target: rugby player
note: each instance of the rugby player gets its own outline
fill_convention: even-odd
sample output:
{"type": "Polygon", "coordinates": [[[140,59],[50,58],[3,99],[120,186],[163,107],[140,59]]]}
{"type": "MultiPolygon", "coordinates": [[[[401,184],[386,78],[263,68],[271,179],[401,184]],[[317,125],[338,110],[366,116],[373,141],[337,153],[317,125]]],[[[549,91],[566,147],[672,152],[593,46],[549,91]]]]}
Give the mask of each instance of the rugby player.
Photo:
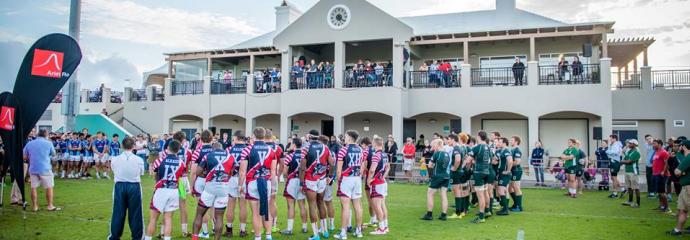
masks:
{"type": "Polygon", "coordinates": [[[465,177],[465,170],[463,162],[467,152],[465,147],[457,143],[461,141],[459,140],[458,135],[452,134],[448,136],[449,140],[449,145],[454,149],[451,155],[451,165],[450,178],[452,190],[454,195],[455,203],[455,212],[447,218],[452,219],[462,219],[465,215],[465,210],[464,206],[462,189],[462,185],[467,183],[468,178],[465,177]]]}
{"type": "Polygon", "coordinates": [[[340,151],[337,156],[336,177],[339,181],[337,194],[341,201],[342,208],[341,215],[341,232],[333,237],[339,239],[347,239],[347,227],[346,223],[349,222],[351,215],[350,210],[351,206],[354,210],[355,220],[355,236],[359,238],[363,237],[362,230],[362,208],[361,204],[362,188],[362,177],[361,168],[368,155],[368,150],[363,149],[356,144],[360,134],[354,130],[347,130],[345,136],[345,145],[340,151]]]}
{"type": "Polygon", "coordinates": [[[172,216],[174,211],[178,209],[179,204],[178,181],[182,174],[186,169],[185,161],[179,158],[177,154],[181,146],[179,142],[175,140],[169,144],[166,157],[154,171],[157,172],[156,176],[158,180],[155,186],[155,190],[150,205],[151,211],[149,224],[144,239],[151,240],[156,228],[158,218],[162,213],[164,216],[164,240],[170,240],[172,229],[172,216]]]}
{"type": "Polygon", "coordinates": [[[567,181],[568,189],[568,193],[565,195],[573,198],[577,198],[576,187],[576,178],[575,180],[577,169],[577,164],[576,164],[579,154],[579,150],[575,147],[576,141],[575,139],[568,139],[568,147],[559,158],[564,161],[563,165],[566,170],[567,181]]]}
{"type": "Polygon", "coordinates": [[[495,154],[499,161],[498,168],[498,187],[497,192],[500,197],[500,202],[501,210],[496,213],[498,215],[509,215],[508,205],[509,203],[507,197],[508,186],[510,183],[512,176],[511,171],[513,160],[511,151],[507,147],[508,143],[508,139],[504,137],[498,139],[496,143],[496,154],[495,154]]]}
{"type": "MultiPolygon", "coordinates": [[[[327,182],[326,187],[324,191],[324,195],[323,199],[326,210],[326,214],[328,229],[329,232],[335,231],[335,211],[333,203],[333,180],[327,182]]],[[[329,148],[330,158],[329,156],[328,170],[330,178],[331,179],[336,179],[335,173],[337,172],[330,170],[335,168],[335,162],[336,156],[334,155],[338,152],[335,152],[329,148]]],[[[319,141],[323,144],[328,145],[329,138],[324,135],[319,136],[319,141]]],[[[351,228],[351,219],[350,221],[350,226],[347,232],[350,232],[351,228]]]]}
{"type": "Polygon", "coordinates": [[[330,151],[326,145],[318,141],[319,132],[316,130],[311,130],[308,136],[309,144],[301,149],[304,157],[300,165],[300,182],[307,198],[307,202],[309,207],[310,223],[312,228],[313,234],[310,240],[319,240],[321,231],[325,238],[328,238],[329,234],[325,223],[326,213],[326,209],[323,198],[326,187],[331,180],[328,167],[331,156],[330,151]],[[317,227],[320,221],[321,228],[317,227]]]}
{"type": "MultiPolygon", "coordinates": [[[[375,151],[370,138],[369,137],[365,137],[360,140],[360,145],[363,149],[367,149],[368,152],[373,154],[367,154],[366,164],[362,168],[363,175],[363,179],[366,181],[368,178],[369,170],[371,166],[372,159],[375,151]]],[[[365,195],[367,199],[368,203],[368,210],[370,215],[370,219],[369,223],[364,225],[367,226],[378,227],[378,220],[376,214],[374,210],[374,205],[372,201],[370,185],[365,183],[365,195]]]]}
{"type": "Polygon", "coordinates": [[[302,191],[299,176],[299,168],[303,157],[301,149],[302,149],[302,141],[298,138],[293,138],[288,151],[289,152],[282,163],[284,165],[282,168],[283,175],[285,175],[287,179],[283,195],[287,201],[287,228],[280,232],[283,235],[292,235],[295,213],[295,203],[299,204],[300,215],[302,222],[302,232],[307,234],[307,214],[305,206],[305,201],[306,197],[302,191]]]}
{"type": "Polygon", "coordinates": [[[491,151],[487,143],[488,137],[485,131],[479,131],[476,139],[477,143],[468,153],[467,160],[470,163],[474,166],[473,172],[474,188],[478,199],[479,215],[471,222],[476,223],[485,223],[485,214],[490,207],[490,197],[488,193],[489,187],[492,183],[490,177],[492,170],[490,165],[491,163],[491,151]]]}
{"type": "Polygon", "coordinates": [[[82,145],[80,140],[78,139],[79,133],[72,133],[72,137],[68,142],[68,147],[70,156],[68,168],[69,174],[68,173],[68,178],[76,178],[78,173],[77,174],[78,171],[79,163],[81,159],[81,153],[82,145]]]}
{"type": "Polygon", "coordinates": [[[383,235],[389,233],[388,222],[388,212],[385,201],[388,191],[388,187],[385,178],[388,174],[390,169],[390,163],[387,154],[383,150],[383,138],[374,135],[373,142],[373,146],[375,150],[371,162],[369,165],[366,184],[370,187],[371,191],[370,195],[372,200],[374,210],[378,219],[378,228],[369,234],[376,235],[383,235]]]}
{"type": "Polygon", "coordinates": [[[96,178],[99,179],[101,178],[101,171],[104,178],[109,179],[107,172],[106,164],[109,157],[108,152],[108,143],[106,139],[104,139],[104,133],[98,131],[95,138],[97,139],[93,140],[93,145],[92,149],[93,153],[93,161],[95,162],[95,166],[96,178]]]}
{"type": "MultiPolygon", "coordinates": [[[[198,199],[203,191],[205,185],[204,176],[197,176],[197,166],[204,156],[209,153],[213,151],[211,143],[213,137],[211,131],[206,130],[201,133],[200,144],[197,144],[196,150],[192,153],[191,162],[191,175],[192,195],[198,199]]],[[[204,238],[208,238],[208,221],[209,219],[208,214],[204,216],[202,223],[202,231],[199,235],[199,237],[204,238]]]]}
{"type": "Polygon", "coordinates": [[[240,158],[240,169],[239,184],[240,194],[246,193],[245,197],[249,202],[252,209],[252,225],[255,236],[255,240],[261,240],[262,229],[265,231],[265,239],[269,240],[272,239],[271,230],[271,218],[269,208],[269,201],[272,185],[270,182],[272,178],[270,174],[275,174],[276,168],[275,153],[271,147],[264,142],[266,131],[263,127],[258,127],[253,130],[255,140],[253,144],[244,149],[240,158]]]}
{"type": "Polygon", "coordinates": [[[266,133],[264,141],[273,149],[276,157],[275,157],[274,161],[276,161],[275,165],[277,165],[276,172],[272,173],[271,186],[272,191],[271,192],[269,204],[270,210],[270,214],[272,218],[272,232],[275,233],[279,231],[279,229],[277,226],[277,222],[278,218],[276,197],[278,189],[278,184],[279,176],[282,172],[281,167],[283,165],[278,163],[284,158],[283,150],[281,146],[275,142],[271,129],[266,129],[266,133]]]}
{"type": "Polygon", "coordinates": [[[523,174],[523,170],[521,166],[522,157],[522,153],[520,149],[521,139],[519,136],[513,136],[509,139],[512,155],[513,163],[511,171],[512,177],[511,182],[509,188],[511,196],[511,199],[513,199],[513,204],[510,209],[510,211],[519,212],[523,211],[522,200],[521,182],[521,178],[523,174]]]}
{"type": "Polygon", "coordinates": [[[429,163],[429,168],[433,169],[427,193],[427,213],[422,218],[422,220],[433,220],[432,213],[434,206],[434,196],[437,191],[439,191],[441,196],[442,212],[438,219],[446,221],[447,217],[448,200],[447,199],[447,190],[449,182],[450,158],[448,152],[444,151],[443,140],[441,139],[434,139],[431,143],[431,148],[434,153],[429,163]]]}
{"type": "MultiPolygon", "coordinates": [[[[246,201],[243,196],[239,192],[239,161],[236,161],[232,171],[230,181],[230,188],[229,192],[228,209],[226,216],[227,220],[225,236],[232,237],[233,233],[233,226],[235,209],[235,205],[239,203],[239,213],[240,229],[239,236],[243,237],[247,236],[246,229],[247,216],[246,201]]],[[[232,137],[233,146],[232,146],[225,150],[237,160],[239,159],[243,151],[247,146],[245,133],[239,130],[234,132],[232,137]]]]}
{"type": "MultiPolygon", "coordinates": [[[[188,230],[188,214],[186,206],[186,196],[191,193],[190,183],[187,174],[188,174],[187,169],[181,173],[182,175],[178,181],[179,199],[179,207],[180,213],[181,231],[183,237],[187,237],[191,236],[188,230]]],[[[185,162],[186,166],[190,165],[192,154],[190,150],[184,147],[184,143],[180,148],[177,154],[179,158],[185,162]]],[[[158,159],[152,163],[150,170],[150,174],[153,175],[152,168],[157,168],[160,164],[167,156],[167,151],[162,151],[158,159]]],[[[186,135],[183,131],[179,131],[175,133],[170,141],[168,141],[168,145],[172,140],[176,140],[181,143],[186,142],[186,135]]],[[[115,134],[112,140],[117,141],[117,134],[115,134]]],[[[117,147],[119,152],[119,144],[117,147]]]]}
{"type": "Polygon", "coordinates": [[[213,208],[214,212],[213,216],[215,221],[214,228],[214,239],[219,240],[222,236],[223,219],[225,208],[227,207],[231,172],[233,169],[235,159],[224,150],[221,143],[216,142],[212,144],[213,151],[205,155],[197,167],[197,176],[205,176],[205,187],[199,199],[194,223],[192,239],[198,240],[202,220],[209,208],[213,208]]]}

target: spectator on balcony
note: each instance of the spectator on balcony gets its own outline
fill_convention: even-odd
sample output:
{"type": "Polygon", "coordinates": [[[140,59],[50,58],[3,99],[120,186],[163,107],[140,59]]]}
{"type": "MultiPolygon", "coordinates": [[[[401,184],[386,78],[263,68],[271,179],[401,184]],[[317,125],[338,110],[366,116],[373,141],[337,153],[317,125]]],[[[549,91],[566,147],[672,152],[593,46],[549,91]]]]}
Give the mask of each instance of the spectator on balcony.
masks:
{"type": "Polygon", "coordinates": [[[572,72],[572,76],[575,81],[579,80],[583,80],[581,76],[583,71],[583,66],[581,62],[580,61],[578,56],[575,56],[571,65],[572,72]]]}
{"type": "Polygon", "coordinates": [[[386,69],[392,69],[393,67],[392,61],[390,60],[388,60],[386,67],[386,69]]]}
{"type": "Polygon", "coordinates": [[[375,67],[374,66],[374,70],[376,77],[376,85],[381,86],[383,85],[385,79],[384,78],[384,68],[382,64],[378,64],[374,63],[375,67]]]}
{"type": "Polygon", "coordinates": [[[423,62],[421,66],[419,67],[418,71],[422,71],[425,72],[429,71],[429,67],[426,62],[423,62]]]}
{"type": "Polygon", "coordinates": [[[303,77],[303,70],[301,66],[299,61],[295,61],[295,62],[291,69],[291,88],[297,88],[299,79],[302,79],[303,77]]]}
{"type": "Polygon", "coordinates": [[[560,60],[558,64],[558,69],[559,79],[560,81],[567,80],[565,81],[570,81],[570,77],[568,67],[569,67],[569,63],[568,62],[562,54],[560,57],[560,60]]]}
{"type": "Polygon", "coordinates": [[[280,65],[275,65],[271,71],[270,72],[270,76],[272,88],[272,92],[279,92],[280,86],[281,75],[280,70],[280,65]]]}
{"type": "Polygon", "coordinates": [[[449,87],[450,83],[451,74],[450,72],[452,67],[448,60],[444,60],[439,66],[440,75],[441,75],[443,82],[444,87],[449,87]]]}
{"type": "Polygon", "coordinates": [[[102,115],[108,116],[108,113],[106,109],[107,108],[103,108],[101,112],[101,114],[104,114],[102,115]]]}
{"type": "Polygon", "coordinates": [[[512,67],[512,71],[514,76],[515,84],[516,86],[520,86],[523,85],[523,78],[525,69],[525,65],[521,62],[519,57],[515,57],[515,62],[512,67]]]}
{"type": "Polygon", "coordinates": [[[432,61],[432,62],[429,66],[428,71],[429,79],[429,83],[434,85],[437,86],[439,82],[438,79],[438,74],[439,66],[438,61],[432,61]]]}
{"type": "Polygon", "coordinates": [[[330,62],[326,61],[324,66],[323,68],[325,80],[326,85],[331,86],[333,81],[333,75],[334,67],[330,62]]]}

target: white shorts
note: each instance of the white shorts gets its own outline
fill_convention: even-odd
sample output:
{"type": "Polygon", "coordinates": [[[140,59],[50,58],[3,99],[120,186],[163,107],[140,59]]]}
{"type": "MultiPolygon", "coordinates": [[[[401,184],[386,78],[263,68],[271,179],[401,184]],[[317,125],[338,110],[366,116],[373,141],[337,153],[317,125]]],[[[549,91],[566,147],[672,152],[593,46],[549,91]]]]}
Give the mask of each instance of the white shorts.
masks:
{"type": "Polygon", "coordinates": [[[285,190],[283,194],[283,196],[289,199],[300,200],[304,200],[306,196],[304,194],[302,191],[301,187],[300,180],[299,178],[293,178],[288,181],[285,186],[285,190]]]}
{"type": "Polygon", "coordinates": [[[85,162],[89,163],[93,162],[93,157],[91,156],[82,156],[82,160],[85,162]]]}
{"type": "Polygon", "coordinates": [[[35,188],[42,187],[45,189],[52,188],[54,187],[54,182],[53,175],[52,173],[48,173],[46,174],[40,174],[42,175],[36,174],[30,174],[30,176],[31,188],[35,188]]]}
{"type": "Polygon", "coordinates": [[[81,156],[79,155],[70,155],[69,158],[69,160],[73,162],[77,162],[81,160],[81,156]]]}
{"type": "Polygon", "coordinates": [[[229,183],[213,183],[206,183],[204,190],[199,198],[199,204],[209,208],[223,209],[227,207],[228,199],[228,189],[229,183]]]}
{"type": "Polygon", "coordinates": [[[61,156],[61,160],[68,161],[70,160],[70,157],[69,153],[63,153],[61,156]]]}
{"type": "Polygon", "coordinates": [[[333,186],[331,185],[326,185],[324,193],[324,201],[325,201],[329,202],[333,200],[333,186]]]}
{"type": "Polygon", "coordinates": [[[403,164],[403,170],[406,171],[411,171],[412,169],[413,164],[414,160],[412,159],[404,159],[403,164]]]}
{"type": "Polygon", "coordinates": [[[387,184],[388,183],[385,183],[381,184],[373,185],[370,190],[370,197],[373,198],[382,198],[387,196],[388,189],[387,184]]]}
{"type": "Polygon", "coordinates": [[[325,179],[321,179],[316,181],[305,180],[305,185],[307,189],[307,191],[315,192],[318,194],[322,193],[324,192],[326,187],[326,183],[325,179]]]}
{"type": "Polygon", "coordinates": [[[346,197],[352,199],[357,199],[361,198],[362,194],[362,180],[361,176],[349,176],[347,177],[343,177],[339,184],[339,187],[337,195],[340,197],[346,197]]]}
{"type": "Polygon", "coordinates": [[[94,161],[98,163],[105,163],[108,159],[109,161],[109,155],[107,154],[105,154],[101,157],[100,157],[97,155],[93,157],[94,161]]]}
{"type": "Polygon", "coordinates": [[[150,206],[151,209],[162,213],[167,212],[173,212],[179,208],[179,191],[177,188],[173,189],[165,188],[160,188],[155,190],[150,206]]]}
{"type": "Polygon", "coordinates": [[[192,193],[195,197],[199,197],[204,190],[205,184],[206,182],[205,178],[201,177],[197,177],[195,182],[194,184],[194,188],[192,189],[192,193]]]}
{"type": "MultiPolygon", "coordinates": [[[[259,193],[256,180],[252,181],[247,184],[246,196],[244,197],[248,200],[259,200],[259,193]]],[[[268,193],[267,191],[267,196],[270,196],[271,188],[271,184],[269,183],[267,183],[267,187],[268,193]]]]}
{"type": "Polygon", "coordinates": [[[234,176],[236,177],[231,177],[229,181],[229,191],[228,193],[229,197],[235,198],[239,198],[240,197],[239,188],[238,177],[234,176]]]}

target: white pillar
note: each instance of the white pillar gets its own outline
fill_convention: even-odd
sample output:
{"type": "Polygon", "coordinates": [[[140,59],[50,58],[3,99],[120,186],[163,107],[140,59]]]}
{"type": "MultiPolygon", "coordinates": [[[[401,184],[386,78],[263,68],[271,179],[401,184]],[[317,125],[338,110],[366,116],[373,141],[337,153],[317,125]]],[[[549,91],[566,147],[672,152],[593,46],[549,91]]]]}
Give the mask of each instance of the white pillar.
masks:
{"type": "Polygon", "coordinates": [[[461,124],[462,132],[472,135],[471,116],[467,115],[461,115],[461,124]]]}
{"type": "MultiPolygon", "coordinates": [[[[394,114],[394,116],[392,116],[392,133],[391,133],[393,137],[395,142],[398,144],[399,148],[398,147],[398,152],[402,152],[402,146],[404,145],[403,126],[403,116],[400,114],[394,114]]],[[[385,139],[385,136],[381,136],[384,137],[385,139]]]]}
{"type": "Polygon", "coordinates": [[[154,101],[155,97],[155,91],[154,86],[150,85],[145,88],[145,92],[147,99],[147,101],[154,101]]]}
{"type": "Polygon", "coordinates": [[[289,89],[290,81],[290,70],[292,66],[293,62],[292,61],[292,47],[288,47],[288,49],[283,51],[281,54],[281,87],[282,91],[285,91],[289,89]]]}
{"type": "Polygon", "coordinates": [[[203,80],[203,92],[202,94],[210,97],[211,83],[211,77],[209,76],[205,76],[203,80]]]}
{"type": "Polygon", "coordinates": [[[288,114],[281,114],[280,117],[280,140],[285,144],[286,144],[292,130],[290,124],[290,118],[286,115],[288,114]]]}
{"type": "Polygon", "coordinates": [[[103,89],[102,98],[102,102],[108,104],[106,103],[110,103],[110,99],[111,99],[112,92],[110,88],[105,88],[103,89]]]}
{"type": "Polygon", "coordinates": [[[400,88],[402,87],[403,75],[404,71],[403,60],[403,55],[404,43],[400,43],[395,40],[393,42],[392,58],[393,68],[393,87],[400,88]]]}
{"type": "Polygon", "coordinates": [[[530,37],[529,41],[530,43],[530,54],[529,61],[537,61],[536,56],[535,38],[536,37],[530,37]]]}
{"type": "Polygon", "coordinates": [[[471,85],[471,65],[469,64],[467,60],[466,59],[464,63],[460,65],[461,81],[461,87],[470,87],[471,85]]]}
{"type": "Polygon", "coordinates": [[[202,120],[202,128],[200,132],[203,132],[205,130],[209,130],[210,124],[210,118],[208,117],[203,117],[202,120]]]}
{"type": "Polygon", "coordinates": [[[165,78],[164,83],[164,95],[165,99],[169,99],[172,93],[172,83],[173,79],[171,78],[165,78]]]}
{"type": "MultiPolygon", "coordinates": [[[[527,145],[530,148],[526,151],[530,154],[532,153],[528,151],[531,151],[535,146],[534,142],[535,143],[538,139],[539,141],[539,116],[537,115],[530,115],[528,118],[528,135],[527,137],[523,137],[523,141],[528,140],[529,141],[527,145]]],[[[526,159],[528,158],[524,158],[522,159],[526,159]]]]}
{"type": "Polygon", "coordinates": [[[343,87],[344,75],[343,73],[345,68],[345,44],[341,41],[336,41],[334,44],[334,87],[337,88],[341,88],[343,87]]]}
{"type": "Polygon", "coordinates": [[[612,85],[611,78],[611,58],[604,58],[600,59],[600,76],[601,84],[607,89],[611,89],[611,83],[612,85]]]}
{"type": "Polygon", "coordinates": [[[640,79],[641,89],[644,90],[652,90],[653,88],[652,78],[651,67],[649,66],[642,66],[640,70],[640,79]]]}
{"type": "Polygon", "coordinates": [[[255,91],[254,73],[255,63],[255,55],[250,55],[249,69],[249,73],[247,78],[247,82],[246,87],[247,85],[247,93],[254,93],[255,91]]]}
{"type": "Polygon", "coordinates": [[[333,135],[336,136],[336,137],[345,132],[344,125],[344,117],[339,115],[337,116],[333,116],[333,135]]]}
{"type": "Polygon", "coordinates": [[[539,82],[539,65],[537,61],[529,61],[527,64],[527,85],[530,86],[538,86],[539,82]]]}
{"type": "MultiPolygon", "coordinates": [[[[463,63],[468,64],[470,64],[469,55],[469,41],[464,41],[463,44],[463,63]]],[[[467,86],[469,86],[468,84],[467,86]]]]}
{"type": "Polygon", "coordinates": [[[86,103],[89,102],[89,90],[87,89],[82,89],[81,92],[80,97],[81,95],[81,101],[82,103],[86,103]]]}
{"type": "Polygon", "coordinates": [[[602,33],[602,58],[608,58],[608,44],[607,33],[602,33]]]}
{"type": "Polygon", "coordinates": [[[246,115],[245,118],[245,136],[250,136],[248,135],[252,133],[254,126],[255,128],[255,122],[256,122],[254,117],[250,115],[246,115]]]}
{"type": "MultiPolygon", "coordinates": [[[[122,101],[123,103],[130,102],[130,97],[132,93],[133,89],[130,87],[125,87],[124,90],[122,98],[122,101]]],[[[167,81],[166,82],[167,84],[167,81]]]]}

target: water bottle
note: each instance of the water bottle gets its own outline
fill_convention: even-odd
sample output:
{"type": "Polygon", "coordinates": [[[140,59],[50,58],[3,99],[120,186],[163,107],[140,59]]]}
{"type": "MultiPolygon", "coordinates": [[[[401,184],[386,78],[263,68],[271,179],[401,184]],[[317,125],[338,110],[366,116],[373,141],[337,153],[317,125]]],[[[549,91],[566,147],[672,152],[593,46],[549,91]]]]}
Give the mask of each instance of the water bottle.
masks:
{"type": "Polygon", "coordinates": [[[523,229],[519,229],[517,233],[517,240],[524,240],[524,231],[523,229]]]}

